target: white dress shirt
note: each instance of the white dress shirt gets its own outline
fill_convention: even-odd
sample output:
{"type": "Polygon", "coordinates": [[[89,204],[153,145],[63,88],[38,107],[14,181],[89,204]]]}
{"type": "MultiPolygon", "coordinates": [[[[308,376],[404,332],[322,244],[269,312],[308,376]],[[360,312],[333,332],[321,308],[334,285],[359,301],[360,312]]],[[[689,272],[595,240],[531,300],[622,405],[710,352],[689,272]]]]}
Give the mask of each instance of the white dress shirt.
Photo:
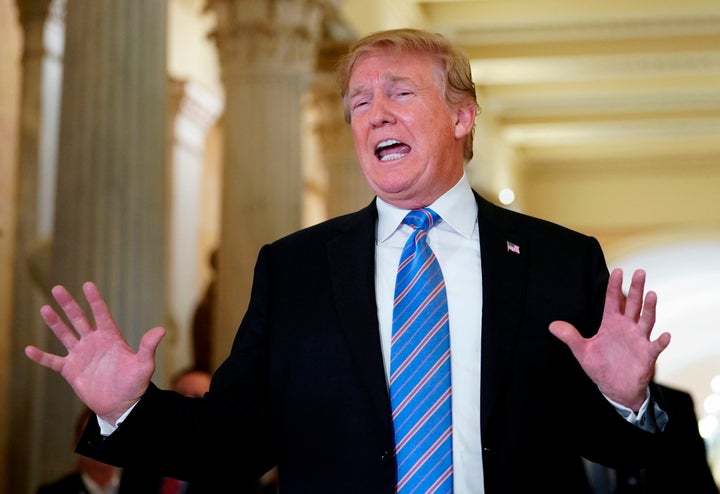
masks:
{"type": "MultiPolygon", "coordinates": [[[[454,493],[484,493],[480,425],[480,373],[482,294],[480,249],[477,219],[477,206],[468,179],[464,175],[458,183],[430,206],[443,220],[429,231],[427,239],[439,262],[445,281],[448,300],[451,358],[454,493]]],[[[397,269],[403,247],[413,228],[401,223],[408,210],[399,209],[377,198],[378,217],[376,251],[376,291],[378,314],[386,376],[389,376],[392,310],[397,269]]]]}

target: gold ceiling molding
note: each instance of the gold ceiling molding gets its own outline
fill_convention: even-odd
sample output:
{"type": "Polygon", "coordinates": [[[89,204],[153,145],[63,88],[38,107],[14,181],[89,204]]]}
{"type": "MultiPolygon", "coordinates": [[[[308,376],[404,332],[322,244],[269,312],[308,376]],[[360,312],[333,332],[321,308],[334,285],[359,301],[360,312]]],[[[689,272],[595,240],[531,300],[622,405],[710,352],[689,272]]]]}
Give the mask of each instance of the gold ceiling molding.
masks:
{"type": "Polygon", "coordinates": [[[588,19],[499,21],[495,20],[459,21],[456,25],[445,28],[445,33],[456,42],[465,45],[495,45],[502,44],[583,40],[629,39],[652,37],[714,36],[720,34],[720,15],[694,15],[685,17],[641,16],[604,17],[588,19]]]}

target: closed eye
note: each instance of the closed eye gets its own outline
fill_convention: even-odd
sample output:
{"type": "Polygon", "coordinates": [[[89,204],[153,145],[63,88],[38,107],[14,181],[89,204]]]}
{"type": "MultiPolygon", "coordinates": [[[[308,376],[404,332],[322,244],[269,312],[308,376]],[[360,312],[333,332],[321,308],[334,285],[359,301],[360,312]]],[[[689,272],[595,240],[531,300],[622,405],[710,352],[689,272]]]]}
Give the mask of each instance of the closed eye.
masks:
{"type": "Polygon", "coordinates": [[[369,102],[370,101],[362,99],[364,100],[359,100],[352,102],[351,107],[351,112],[353,113],[360,112],[364,111],[368,106],[369,108],[369,102]]]}
{"type": "Polygon", "coordinates": [[[400,102],[403,102],[414,96],[415,94],[413,91],[405,89],[399,89],[395,91],[394,91],[392,96],[393,100],[400,102]]]}

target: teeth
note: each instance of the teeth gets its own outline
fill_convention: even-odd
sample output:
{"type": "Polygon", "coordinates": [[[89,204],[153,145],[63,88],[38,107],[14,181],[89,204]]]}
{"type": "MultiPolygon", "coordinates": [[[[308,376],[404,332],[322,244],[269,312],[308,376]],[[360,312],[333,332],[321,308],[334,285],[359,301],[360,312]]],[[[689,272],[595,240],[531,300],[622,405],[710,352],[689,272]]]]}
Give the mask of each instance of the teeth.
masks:
{"type": "Polygon", "coordinates": [[[387,161],[397,159],[405,155],[402,153],[392,153],[394,154],[389,154],[384,156],[379,160],[383,161],[387,161]]]}
{"type": "Polygon", "coordinates": [[[399,141],[395,139],[388,139],[377,144],[376,149],[377,150],[379,150],[384,147],[390,146],[396,144],[400,144],[400,141],[399,141]]]}

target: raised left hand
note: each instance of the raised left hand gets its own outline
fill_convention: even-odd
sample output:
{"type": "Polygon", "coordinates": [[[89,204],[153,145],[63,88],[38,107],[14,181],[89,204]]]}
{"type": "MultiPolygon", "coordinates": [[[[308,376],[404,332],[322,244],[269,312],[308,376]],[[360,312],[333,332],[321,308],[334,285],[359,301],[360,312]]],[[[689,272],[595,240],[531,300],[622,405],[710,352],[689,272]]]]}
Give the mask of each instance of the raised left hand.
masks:
{"type": "Polygon", "coordinates": [[[653,376],[657,358],[670,342],[670,333],[664,332],[655,340],[650,339],[656,316],[657,294],[649,290],[643,297],[646,274],[643,270],[635,270],[626,298],[622,291],[623,274],[621,269],[614,269],[610,275],[601,325],[597,333],[592,338],[584,338],[571,323],[563,321],[553,321],[549,326],[550,332],[567,345],[588,376],[595,382],[606,397],[637,412],[646,398],[647,386],[653,376]]]}

